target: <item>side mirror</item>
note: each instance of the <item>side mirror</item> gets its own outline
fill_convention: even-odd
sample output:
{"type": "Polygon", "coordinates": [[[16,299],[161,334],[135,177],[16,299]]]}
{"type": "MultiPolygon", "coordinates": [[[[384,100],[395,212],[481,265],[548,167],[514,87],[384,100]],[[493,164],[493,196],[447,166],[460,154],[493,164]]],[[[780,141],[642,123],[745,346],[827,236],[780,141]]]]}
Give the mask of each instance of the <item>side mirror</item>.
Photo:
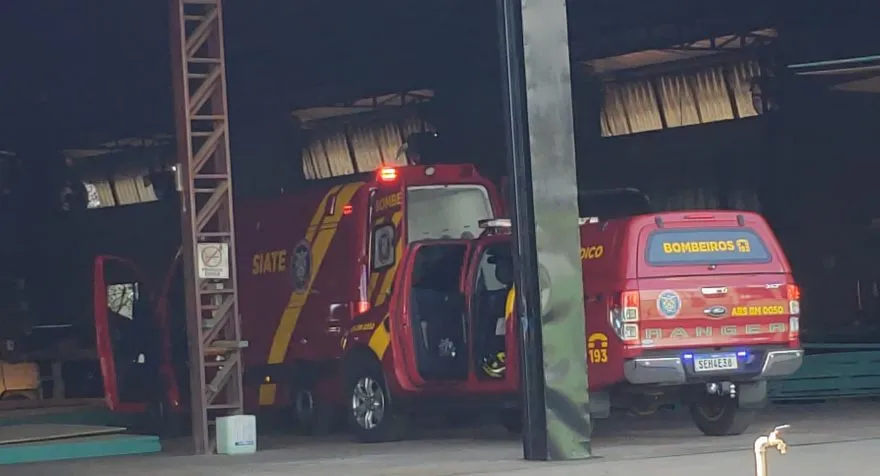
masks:
{"type": "Polygon", "coordinates": [[[330,309],[330,322],[345,322],[348,318],[350,314],[349,305],[345,304],[331,304],[330,309]]]}

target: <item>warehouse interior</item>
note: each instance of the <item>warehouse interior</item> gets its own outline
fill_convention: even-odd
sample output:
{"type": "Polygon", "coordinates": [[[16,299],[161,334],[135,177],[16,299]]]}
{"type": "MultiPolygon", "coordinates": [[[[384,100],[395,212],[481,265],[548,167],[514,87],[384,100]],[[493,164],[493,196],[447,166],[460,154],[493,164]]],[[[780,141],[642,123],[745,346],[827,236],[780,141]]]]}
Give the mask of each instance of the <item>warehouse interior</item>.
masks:
{"type": "MultiPolygon", "coordinates": [[[[860,5],[819,16],[820,8],[793,11],[783,2],[743,2],[735,9],[687,0],[676,0],[675,7],[620,4],[604,1],[569,6],[572,69],[579,189],[586,191],[633,186],[647,193],[655,210],[730,209],[758,211],[767,218],[785,248],[804,293],[802,339],[822,354],[880,350],[880,197],[873,182],[879,167],[871,158],[880,145],[872,127],[880,114],[880,42],[860,5]]],[[[126,335],[160,335],[144,295],[166,298],[180,401],[187,401],[185,306],[181,251],[180,200],[174,183],[182,160],[177,144],[168,5],[116,0],[97,2],[18,2],[0,7],[0,55],[10,67],[0,77],[0,175],[3,267],[0,272],[0,358],[4,363],[0,423],[84,423],[137,427],[139,434],[158,435],[155,405],[140,405],[160,384],[148,379],[138,395],[116,395],[116,407],[108,411],[96,326],[127,326],[126,335]],[[11,384],[14,375],[26,375],[26,384],[11,384]]],[[[392,1],[346,4],[303,0],[294,2],[223,2],[230,147],[235,197],[265,197],[294,192],[312,180],[342,176],[402,162],[399,150],[412,135],[437,132],[445,161],[475,164],[485,176],[500,179],[505,173],[498,46],[493,4],[457,1],[419,8],[392,1]]],[[[871,369],[874,353],[860,357],[858,371],[871,381],[831,383],[839,391],[880,396],[880,372],[871,369]]],[[[157,345],[158,337],[128,346],[135,356],[157,345]]],[[[158,442],[137,440],[146,448],[158,449],[158,442]]]]}

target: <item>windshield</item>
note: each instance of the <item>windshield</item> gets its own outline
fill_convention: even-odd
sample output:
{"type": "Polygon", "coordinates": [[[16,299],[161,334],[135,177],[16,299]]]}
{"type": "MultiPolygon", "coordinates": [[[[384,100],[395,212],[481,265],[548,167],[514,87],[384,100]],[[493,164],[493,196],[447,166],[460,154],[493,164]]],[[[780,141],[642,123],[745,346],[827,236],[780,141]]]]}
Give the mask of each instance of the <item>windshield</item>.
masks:
{"type": "Polygon", "coordinates": [[[646,253],[646,259],[649,264],[657,266],[670,265],[767,263],[772,259],[764,243],[754,231],[747,228],[729,228],[727,229],[714,229],[662,230],[654,231],[649,238],[646,253]]]}
{"type": "Polygon", "coordinates": [[[408,242],[429,239],[446,239],[473,238],[479,235],[479,220],[494,217],[487,190],[482,185],[448,185],[414,186],[408,187],[406,196],[408,242]]]}

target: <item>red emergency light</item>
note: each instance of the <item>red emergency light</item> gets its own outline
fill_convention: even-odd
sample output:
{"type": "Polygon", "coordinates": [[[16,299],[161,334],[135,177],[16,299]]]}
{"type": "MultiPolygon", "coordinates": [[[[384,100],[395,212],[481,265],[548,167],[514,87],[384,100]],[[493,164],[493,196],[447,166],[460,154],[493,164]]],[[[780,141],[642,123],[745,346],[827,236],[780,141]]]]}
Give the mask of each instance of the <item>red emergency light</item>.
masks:
{"type": "Polygon", "coordinates": [[[395,181],[397,178],[397,170],[392,167],[382,167],[378,175],[380,181],[387,182],[395,181]]]}

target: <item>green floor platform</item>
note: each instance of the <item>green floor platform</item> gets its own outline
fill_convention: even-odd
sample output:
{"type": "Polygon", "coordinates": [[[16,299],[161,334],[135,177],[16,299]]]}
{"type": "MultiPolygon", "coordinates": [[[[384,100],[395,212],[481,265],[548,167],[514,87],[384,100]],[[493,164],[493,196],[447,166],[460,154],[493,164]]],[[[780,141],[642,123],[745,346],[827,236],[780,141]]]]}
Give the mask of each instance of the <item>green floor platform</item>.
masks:
{"type": "Polygon", "coordinates": [[[0,465],[46,461],[155,453],[162,450],[158,436],[126,434],[126,428],[132,427],[138,416],[112,413],[102,406],[92,405],[77,405],[11,410],[0,412],[0,465]]]}
{"type": "Polygon", "coordinates": [[[161,452],[161,447],[159,438],[155,436],[131,435],[123,434],[111,434],[27,443],[0,445],[0,465],[79,459],[86,458],[131,455],[140,455],[161,452]]]}

